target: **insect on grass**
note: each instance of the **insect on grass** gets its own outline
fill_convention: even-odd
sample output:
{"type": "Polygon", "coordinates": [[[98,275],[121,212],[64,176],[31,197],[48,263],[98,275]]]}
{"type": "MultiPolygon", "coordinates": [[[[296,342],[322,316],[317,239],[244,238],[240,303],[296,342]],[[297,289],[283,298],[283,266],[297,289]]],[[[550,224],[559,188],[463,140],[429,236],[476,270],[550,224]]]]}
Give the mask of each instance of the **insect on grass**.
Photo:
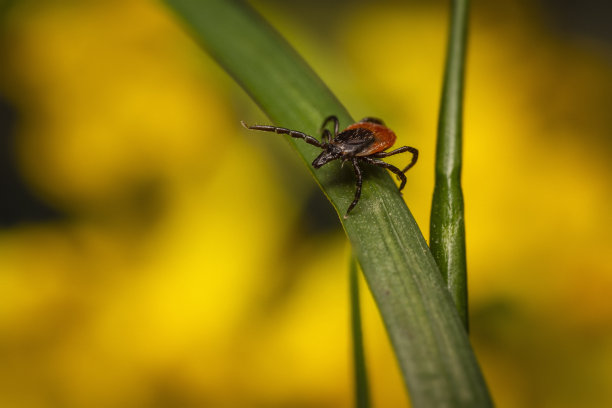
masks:
{"type": "Polygon", "coordinates": [[[396,174],[400,182],[399,191],[403,189],[407,181],[404,173],[416,164],[418,157],[418,151],[415,147],[404,146],[389,152],[384,152],[396,142],[396,135],[392,130],[385,126],[382,120],[375,118],[367,117],[339,132],[339,120],[334,114],[324,119],[321,129],[321,141],[302,132],[285,128],[268,125],[254,125],[250,126],[243,122],[240,123],[248,129],[272,132],[280,134],[287,134],[292,137],[302,139],[307,143],[318,147],[323,150],[311,164],[316,169],[332,161],[339,159],[344,162],[350,161],[354,168],[356,179],[356,189],[354,198],[347,210],[344,218],[348,217],[349,212],[356,206],[360,198],[363,179],[360,163],[366,163],[385,168],[396,174]],[[379,159],[405,152],[412,152],[412,158],[409,164],[402,170],[379,159]],[[330,121],[335,125],[333,134],[325,127],[330,121]]]}

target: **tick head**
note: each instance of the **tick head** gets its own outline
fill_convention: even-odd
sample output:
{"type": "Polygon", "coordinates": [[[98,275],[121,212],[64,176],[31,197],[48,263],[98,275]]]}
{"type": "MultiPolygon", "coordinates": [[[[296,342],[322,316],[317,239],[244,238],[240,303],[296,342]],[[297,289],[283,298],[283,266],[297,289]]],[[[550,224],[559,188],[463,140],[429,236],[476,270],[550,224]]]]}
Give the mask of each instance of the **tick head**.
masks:
{"type": "Polygon", "coordinates": [[[341,155],[340,151],[335,145],[328,144],[326,148],[312,163],[313,167],[317,169],[329,162],[338,159],[341,155]]]}

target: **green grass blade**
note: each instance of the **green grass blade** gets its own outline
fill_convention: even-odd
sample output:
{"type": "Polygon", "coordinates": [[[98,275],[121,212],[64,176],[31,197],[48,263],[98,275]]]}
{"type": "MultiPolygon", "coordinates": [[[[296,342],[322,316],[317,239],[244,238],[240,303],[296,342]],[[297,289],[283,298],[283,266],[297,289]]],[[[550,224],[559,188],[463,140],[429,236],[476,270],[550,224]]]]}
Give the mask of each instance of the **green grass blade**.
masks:
{"type": "Polygon", "coordinates": [[[369,388],[368,384],[363,339],[361,320],[358,270],[357,261],[352,255],[351,257],[349,271],[350,304],[351,308],[351,328],[353,343],[353,356],[354,366],[355,406],[358,408],[370,408],[369,388]]]}
{"type": "MultiPolygon", "coordinates": [[[[415,221],[403,201],[393,180],[384,170],[376,167],[366,169],[362,199],[347,219],[341,220],[379,309],[398,359],[414,407],[485,407],[491,405],[489,393],[463,327],[435,262],[415,221]]],[[[288,44],[262,18],[243,2],[232,0],[166,0],[167,4],[180,16],[193,36],[246,91],[276,125],[297,129],[316,136],[323,117],[335,113],[344,127],[354,121],[316,75],[288,44]]],[[[343,215],[352,200],[354,192],[354,175],[350,168],[341,168],[339,162],[333,162],[315,171],[309,164],[317,154],[317,149],[298,140],[289,139],[308,166],[315,179],[338,212],[343,215]]],[[[262,137],[281,137],[262,133],[262,137]]]]}
{"type": "Polygon", "coordinates": [[[439,119],[436,158],[435,182],[430,223],[430,245],[432,253],[447,284],[460,316],[466,328],[468,327],[467,281],[464,212],[464,205],[461,184],[462,148],[462,111],[464,72],[469,0],[453,0],[452,5],[446,65],[439,119]]]}

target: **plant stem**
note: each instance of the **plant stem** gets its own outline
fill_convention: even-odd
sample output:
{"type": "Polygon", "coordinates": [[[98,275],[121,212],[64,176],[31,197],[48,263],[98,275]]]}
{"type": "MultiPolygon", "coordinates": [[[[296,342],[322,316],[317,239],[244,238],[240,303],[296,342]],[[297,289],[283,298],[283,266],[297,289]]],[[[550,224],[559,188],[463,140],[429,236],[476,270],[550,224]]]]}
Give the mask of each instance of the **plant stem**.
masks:
{"type": "Polygon", "coordinates": [[[358,408],[370,408],[369,388],[368,383],[364,349],[361,319],[358,270],[357,261],[355,257],[351,255],[349,274],[351,321],[351,328],[353,343],[355,399],[355,406],[358,408]]]}
{"type": "Polygon", "coordinates": [[[439,118],[436,159],[435,184],[432,206],[430,229],[430,249],[445,280],[464,326],[468,329],[467,282],[464,212],[464,204],[461,183],[462,149],[462,121],[464,76],[469,0],[453,0],[452,5],[444,81],[439,118]]]}

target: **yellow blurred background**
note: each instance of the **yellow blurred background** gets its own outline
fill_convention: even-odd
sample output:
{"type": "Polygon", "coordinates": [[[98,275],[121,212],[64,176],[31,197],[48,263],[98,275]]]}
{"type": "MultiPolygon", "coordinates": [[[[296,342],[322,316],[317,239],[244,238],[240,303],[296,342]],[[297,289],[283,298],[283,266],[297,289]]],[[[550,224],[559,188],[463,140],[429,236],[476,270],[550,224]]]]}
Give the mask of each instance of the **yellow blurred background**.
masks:
{"type": "MultiPolygon", "coordinates": [[[[0,1],[0,189],[0,407],[351,407],[352,395],[348,298],[348,248],[338,221],[297,156],[280,137],[243,130],[238,121],[266,123],[266,119],[240,89],[191,41],[162,3],[148,0],[0,1]]],[[[464,169],[472,341],[498,407],[612,407],[612,303],[611,220],[612,48],[610,37],[567,23],[582,13],[551,11],[551,2],[473,1],[466,98],[464,169]]],[[[399,134],[398,144],[416,146],[421,153],[418,165],[409,172],[405,198],[427,238],[433,178],[433,160],[447,21],[447,2],[288,2],[263,0],[253,3],[298,49],[356,118],[379,115],[399,134]]],[[[396,364],[372,300],[363,291],[365,343],[375,407],[408,406],[396,364]]],[[[400,166],[403,157],[390,159],[400,166]]]]}

